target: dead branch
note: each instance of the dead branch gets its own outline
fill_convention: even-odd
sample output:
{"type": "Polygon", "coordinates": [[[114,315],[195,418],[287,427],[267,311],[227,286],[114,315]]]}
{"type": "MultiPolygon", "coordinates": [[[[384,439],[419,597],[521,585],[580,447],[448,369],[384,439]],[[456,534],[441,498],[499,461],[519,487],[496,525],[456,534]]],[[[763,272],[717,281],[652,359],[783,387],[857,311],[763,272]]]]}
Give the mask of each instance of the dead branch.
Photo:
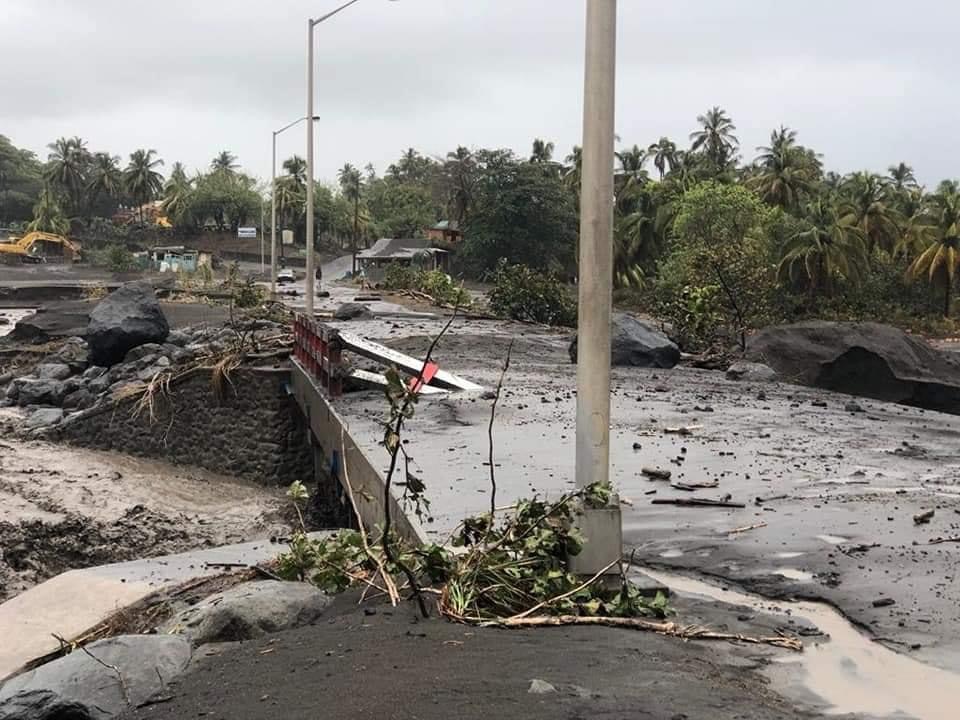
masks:
{"type": "Polygon", "coordinates": [[[679,506],[702,507],[744,508],[746,504],[727,500],[717,500],[705,498],[660,498],[652,500],[652,504],[659,505],[674,505],[679,506]]]}
{"type": "Polygon", "coordinates": [[[761,522],[759,523],[742,527],[740,527],[727,531],[727,535],[734,535],[739,534],[756,529],[767,527],[767,522],[761,522]]]}
{"type": "Polygon", "coordinates": [[[956,543],[960,543],[960,536],[953,536],[951,537],[936,538],[929,541],[928,544],[956,543]]]}
{"type": "Polygon", "coordinates": [[[490,419],[488,427],[488,433],[489,469],[491,489],[490,508],[490,527],[492,530],[496,509],[496,501],[497,487],[495,475],[493,430],[497,405],[500,398],[504,380],[510,365],[511,356],[514,343],[514,339],[511,339],[506,355],[503,367],[495,392],[494,398],[491,406],[490,419]]]}
{"type": "MultiPolygon", "coordinates": [[[[393,477],[395,473],[400,449],[400,435],[404,420],[416,398],[416,393],[408,389],[404,396],[403,404],[390,431],[397,440],[392,449],[388,447],[390,454],[390,463],[384,484],[384,524],[382,538],[382,545],[387,561],[400,567],[406,577],[417,600],[421,614],[424,618],[429,617],[429,612],[423,599],[419,584],[413,573],[393,552],[390,541],[390,534],[392,522],[391,511],[391,490],[393,477]]],[[[451,316],[438,335],[434,337],[429,346],[422,365],[412,387],[419,388],[423,383],[423,378],[439,340],[445,335],[457,317],[459,306],[455,306],[451,316]]]]}
{"type": "MultiPolygon", "coordinates": [[[[581,625],[590,626],[605,626],[653,632],[686,640],[722,640],[754,644],[764,644],[800,652],[804,647],[799,639],[789,636],[747,636],[742,634],[716,632],[702,626],[692,625],[685,626],[670,622],[657,622],[636,618],[629,618],[594,616],[544,616],[477,622],[480,627],[520,628],[581,625]]],[[[451,618],[462,622],[466,621],[446,613],[451,618]]]]}
{"type": "Polygon", "coordinates": [[[122,673],[118,666],[107,663],[97,657],[84,646],[69,642],[58,634],[52,633],[51,635],[60,642],[62,647],[68,647],[74,650],[79,649],[96,662],[102,666],[112,671],[116,676],[120,685],[124,699],[127,705],[131,704],[127,685],[122,673]]]}
{"type": "Polygon", "coordinates": [[[364,524],[357,505],[348,473],[345,448],[345,430],[341,426],[341,463],[347,494],[358,526],[358,530],[365,552],[377,565],[378,572],[383,578],[387,593],[393,606],[397,606],[400,598],[395,583],[378,555],[372,552],[364,524]]]}

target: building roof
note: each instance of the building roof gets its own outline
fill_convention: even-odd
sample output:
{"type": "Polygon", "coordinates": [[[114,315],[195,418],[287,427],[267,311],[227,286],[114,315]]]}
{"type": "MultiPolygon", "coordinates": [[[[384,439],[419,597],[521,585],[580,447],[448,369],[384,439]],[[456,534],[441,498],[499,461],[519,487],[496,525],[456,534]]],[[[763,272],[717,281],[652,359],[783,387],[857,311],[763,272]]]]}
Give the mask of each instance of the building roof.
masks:
{"type": "Polygon", "coordinates": [[[422,253],[428,254],[445,253],[446,251],[430,247],[428,240],[412,238],[408,239],[396,239],[384,238],[377,241],[372,247],[357,254],[358,259],[408,259],[422,253]]]}
{"type": "Polygon", "coordinates": [[[159,246],[151,248],[150,252],[179,253],[181,254],[186,253],[195,253],[199,251],[181,245],[179,246],[159,246]]]}

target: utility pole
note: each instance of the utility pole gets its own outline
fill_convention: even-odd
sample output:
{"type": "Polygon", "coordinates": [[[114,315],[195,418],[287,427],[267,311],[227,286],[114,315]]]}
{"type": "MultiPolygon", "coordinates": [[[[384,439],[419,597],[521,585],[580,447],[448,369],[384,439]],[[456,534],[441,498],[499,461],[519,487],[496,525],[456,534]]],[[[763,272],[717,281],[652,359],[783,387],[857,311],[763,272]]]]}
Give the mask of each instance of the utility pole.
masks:
{"type": "MultiPolygon", "coordinates": [[[[614,182],[615,80],[617,0],[587,0],[581,195],[581,215],[579,269],[576,446],[576,487],[582,489],[592,484],[609,482],[610,373],[610,326],[611,322],[614,182]]],[[[618,506],[601,509],[583,509],[577,522],[587,541],[582,554],[571,559],[571,566],[577,573],[590,574],[598,572],[622,554],[622,532],[618,506]]]]}
{"type": "MultiPolygon", "coordinates": [[[[308,121],[306,148],[307,155],[306,202],[306,254],[305,311],[308,318],[313,318],[315,294],[314,285],[314,176],[314,131],[313,122],[308,121]]],[[[314,115],[314,28],[318,21],[308,18],[307,87],[307,111],[305,117],[311,119],[314,115]]]]}

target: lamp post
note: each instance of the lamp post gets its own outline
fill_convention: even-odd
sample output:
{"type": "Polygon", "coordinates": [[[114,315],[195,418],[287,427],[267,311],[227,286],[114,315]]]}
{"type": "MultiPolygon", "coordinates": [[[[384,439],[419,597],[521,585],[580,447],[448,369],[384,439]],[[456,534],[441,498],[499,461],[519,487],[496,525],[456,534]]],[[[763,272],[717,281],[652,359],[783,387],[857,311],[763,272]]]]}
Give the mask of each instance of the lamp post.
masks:
{"type": "MultiPolygon", "coordinates": [[[[612,252],[613,248],[615,80],[617,0],[587,0],[585,71],[581,191],[581,217],[579,267],[576,447],[576,486],[582,489],[594,483],[607,483],[609,478],[610,376],[610,331],[612,296],[612,252]]],[[[619,507],[584,511],[580,519],[581,528],[588,540],[583,553],[575,558],[572,565],[578,573],[594,574],[620,557],[622,536],[619,507]]]]}
{"type": "MultiPolygon", "coordinates": [[[[276,207],[276,167],[277,139],[278,135],[304,121],[307,117],[302,117],[289,123],[278,130],[272,132],[272,165],[271,188],[271,203],[272,207],[271,214],[271,293],[276,293],[277,267],[276,207]]],[[[314,121],[319,120],[319,116],[313,116],[314,121]]]]}
{"type": "MultiPolygon", "coordinates": [[[[306,243],[307,247],[306,270],[306,315],[313,317],[315,292],[314,287],[314,254],[313,250],[314,230],[313,186],[314,176],[314,132],[313,123],[308,123],[306,144],[307,162],[307,216],[306,243]]],[[[335,9],[315,19],[308,19],[307,85],[307,117],[314,117],[314,28],[318,25],[358,2],[360,0],[350,0],[335,9]]]]}

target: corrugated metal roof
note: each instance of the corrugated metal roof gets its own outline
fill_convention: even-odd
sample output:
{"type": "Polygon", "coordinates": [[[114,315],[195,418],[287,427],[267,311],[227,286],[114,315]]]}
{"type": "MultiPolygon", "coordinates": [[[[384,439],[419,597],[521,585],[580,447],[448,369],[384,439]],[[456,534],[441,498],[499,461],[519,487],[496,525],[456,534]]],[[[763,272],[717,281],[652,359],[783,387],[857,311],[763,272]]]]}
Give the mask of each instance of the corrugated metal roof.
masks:
{"type": "Polygon", "coordinates": [[[379,240],[370,248],[358,253],[358,258],[365,259],[390,258],[394,257],[401,258],[410,258],[419,253],[428,252],[426,253],[445,252],[431,247],[428,240],[415,238],[405,239],[396,239],[384,238],[379,240]]]}

